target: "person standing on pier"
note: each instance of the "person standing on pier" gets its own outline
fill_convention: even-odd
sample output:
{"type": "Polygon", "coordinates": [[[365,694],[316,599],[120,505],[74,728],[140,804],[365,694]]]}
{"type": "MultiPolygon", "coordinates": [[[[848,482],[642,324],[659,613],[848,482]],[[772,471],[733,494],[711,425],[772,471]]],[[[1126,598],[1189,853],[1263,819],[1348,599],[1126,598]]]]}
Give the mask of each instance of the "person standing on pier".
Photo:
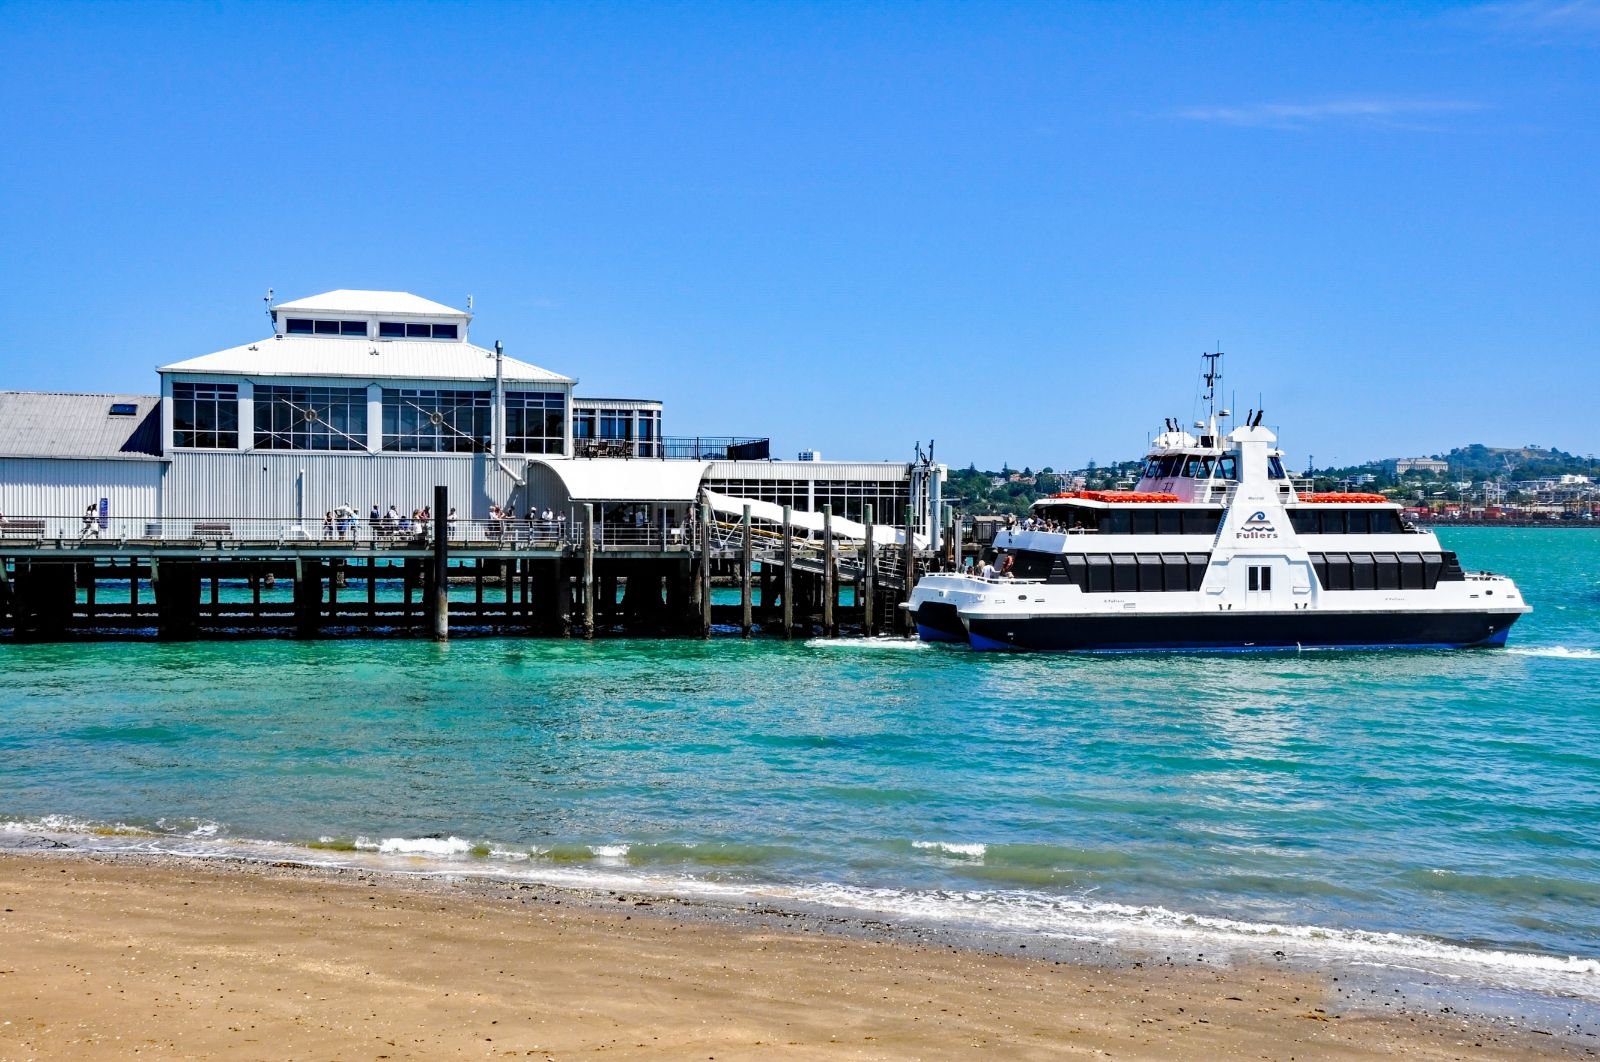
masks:
{"type": "Polygon", "coordinates": [[[92,502],[87,506],[82,519],[82,529],[80,538],[100,538],[98,524],[98,506],[92,502]]]}

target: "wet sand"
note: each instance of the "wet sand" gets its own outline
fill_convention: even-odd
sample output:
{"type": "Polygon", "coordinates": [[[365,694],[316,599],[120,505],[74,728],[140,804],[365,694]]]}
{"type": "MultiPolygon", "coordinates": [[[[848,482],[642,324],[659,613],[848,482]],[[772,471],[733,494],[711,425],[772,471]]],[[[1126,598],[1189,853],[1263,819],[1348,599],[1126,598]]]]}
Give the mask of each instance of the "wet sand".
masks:
{"type": "Polygon", "coordinates": [[[792,1058],[1364,1058],[1382,1054],[1428,1059],[1597,1056],[1600,1046],[1479,1020],[1353,1006],[1333,978],[1278,969],[1095,965],[922,944],[867,922],[837,933],[802,919],[720,916],[656,897],[582,893],[518,884],[439,881],[278,865],[5,852],[0,869],[0,1059],[230,1057],[347,1059],[477,1057],[699,1059],[792,1058]]]}

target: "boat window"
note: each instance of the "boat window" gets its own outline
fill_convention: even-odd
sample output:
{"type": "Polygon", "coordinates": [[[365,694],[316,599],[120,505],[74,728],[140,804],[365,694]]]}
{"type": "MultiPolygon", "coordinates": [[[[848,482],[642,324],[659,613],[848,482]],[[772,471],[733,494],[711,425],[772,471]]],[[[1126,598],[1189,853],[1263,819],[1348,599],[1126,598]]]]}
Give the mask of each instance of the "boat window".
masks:
{"type": "Polygon", "coordinates": [[[1188,553],[1187,557],[1188,565],[1188,585],[1190,590],[1198,591],[1202,587],[1209,564],[1210,558],[1208,554],[1202,553],[1188,553]]]}
{"type": "Polygon", "coordinates": [[[1372,529],[1370,511],[1353,509],[1346,512],[1346,517],[1348,528],[1348,533],[1355,534],[1370,534],[1372,529]]]}
{"type": "Polygon", "coordinates": [[[1125,510],[1106,510],[1099,514],[1098,529],[1101,534],[1129,534],[1131,530],[1131,514],[1125,510]]]}
{"type": "Polygon", "coordinates": [[[1156,511],[1149,509],[1139,509],[1130,513],[1132,524],[1132,533],[1138,535],[1151,535],[1157,533],[1157,522],[1156,511]]]}
{"type": "Polygon", "coordinates": [[[1351,577],[1351,588],[1357,590],[1370,590],[1377,589],[1375,561],[1371,553],[1352,553],[1350,557],[1351,577]]]}
{"type": "Polygon", "coordinates": [[[1222,512],[1216,509],[1187,509],[1180,511],[1182,533],[1189,534],[1215,535],[1220,524],[1222,512]]]}
{"type": "Polygon", "coordinates": [[[1372,513],[1373,533],[1382,534],[1397,534],[1404,533],[1399,513],[1392,510],[1380,510],[1372,513]]]}
{"type": "Polygon", "coordinates": [[[1117,555],[1112,557],[1113,588],[1114,592],[1137,592],[1139,588],[1137,562],[1134,555],[1117,555]]]}
{"type": "Polygon", "coordinates": [[[1153,554],[1138,554],[1137,559],[1137,569],[1138,589],[1142,592],[1162,592],[1165,588],[1163,564],[1161,556],[1153,554]]]}
{"type": "Polygon", "coordinates": [[[1202,479],[1211,477],[1212,463],[1209,457],[1195,455],[1188,458],[1185,465],[1184,475],[1189,478],[1202,479]]]}
{"type": "Polygon", "coordinates": [[[1401,560],[1397,554],[1389,553],[1378,553],[1374,555],[1376,567],[1376,588],[1382,590],[1396,590],[1402,588],[1402,581],[1401,560]]]}
{"type": "Polygon", "coordinates": [[[1289,514],[1291,526],[1296,533],[1303,534],[1319,534],[1320,525],[1319,512],[1314,509],[1290,509],[1289,514]]]}
{"type": "Polygon", "coordinates": [[[1309,553],[1308,558],[1313,568],[1318,583],[1323,589],[1328,589],[1328,568],[1326,555],[1321,553],[1309,553]]]}
{"type": "Polygon", "coordinates": [[[1434,589],[1444,577],[1444,558],[1439,554],[1423,554],[1422,559],[1422,589],[1434,589]]]}
{"type": "Polygon", "coordinates": [[[1465,574],[1459,562],[1457,555],[1452,551],[1446,551],[1441,554],[1441,568],[1437,581],[1461,581],[1465,580],[1465,574]]]}
{"type": "Polygon", "coordinates": [[[1348,554],[1327,554],[1326,558],[1327,580],[1325,585],[1328,590],[1352,590],[1352,579],[1350,558],[1348,554]]]}
{"type": "Polygon", "coordinates": [[[1165,535],[1181,534],[1181,514],[1179,510],[1163,507],[1157,511],[1157,533],[1165,535]]]}
{"type": "Polygon", "coordinates": [[[1103,555],[1098,556],[1090,555],[1087,559],[1087,588],[1089,592],[1103,593],[1111,592],[1113,585],[1111,557],[1103,555]]]}
{"type": "Polygon", "coordinates": [[[1238,480],[1237,457],[1233,454],[1222,455],[1217,460],[1217,477],[1229,480],[1238,480]]]}
{"type": "Polygon", "coordinates": [[[1280,456],[1275,455],[1269,455],[1268,464],[1268,475],[1269,479],[1283,479],[1287,477],[1280,456]]]}
{"type": "Polygon", "coordinates": [[[1348,530],[1347,511],[1342,509],[1331,509],[1321,512],[1321,533],[1326,534],[1345,534],[1348,530]]]}

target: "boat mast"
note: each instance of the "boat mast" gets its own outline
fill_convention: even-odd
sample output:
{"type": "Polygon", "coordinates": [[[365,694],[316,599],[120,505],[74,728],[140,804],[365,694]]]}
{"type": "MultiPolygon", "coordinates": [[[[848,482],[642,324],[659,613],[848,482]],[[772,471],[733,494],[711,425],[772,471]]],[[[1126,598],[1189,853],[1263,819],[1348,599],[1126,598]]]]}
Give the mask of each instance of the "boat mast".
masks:
{"type": "MultiPolygon", "coordinates": [[[[1206,425],[1207,437],[1201,441],[1204,446],[1217,446],[1220,435],[1217,404],[1217,388],[1223,377],[1222,366],[1223,352],[1219,351],[1214,353],[1206,353],[1202,355],[1206,362],[1203,380],[1206,388],[1204,399],[1208,407],[1208,412],[1206,425]]],[[[1225,408],[1221,413],[1224,418],[1229,414],[1225,408]]]]}

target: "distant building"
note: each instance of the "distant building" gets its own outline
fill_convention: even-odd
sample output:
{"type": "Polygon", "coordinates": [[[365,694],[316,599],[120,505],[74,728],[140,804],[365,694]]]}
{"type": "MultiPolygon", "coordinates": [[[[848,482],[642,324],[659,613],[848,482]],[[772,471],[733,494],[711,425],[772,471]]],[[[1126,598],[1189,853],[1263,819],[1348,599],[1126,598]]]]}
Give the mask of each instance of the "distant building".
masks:
{"type": "Polygon", "coordinates": [[[772,461],[766,438],[665,437],[661,401],[632,398],[586,398],[573,392],[577,380],[470,342],[471,313],[403,292],[340,290],[269,306],[273,332],[263,338],[160,366],[158,394],[61,394],[0,392],[0,511],[8,516],[57,517],[81,514],[92,502],[119,518],[313,520],[342,505],[413,510],[432,501],[434,485],[444,485],[463,519],[484,519],[496,504],[523,515],[547,509],[566,514],[574,527],[584,504],[594,504],[599,515],[647,518],[650,526],[684,522],[701,489],[813,511],[830,504],[835,514],[857,520],[867,505],[899,522],[908,505],[925,521],[938,510],[943,469],[884,462],[827,462],[815,450],[800,462],[772,461]]]}
{"type": "Polygon", "coordinates": [[[1396,474],[1401,475],[1414,471],[1441,474],[1447,473],[1449,469],[1448,463],[1438,459],[1422,457],[1398,458],[1396,464],[1396,474]]]}

